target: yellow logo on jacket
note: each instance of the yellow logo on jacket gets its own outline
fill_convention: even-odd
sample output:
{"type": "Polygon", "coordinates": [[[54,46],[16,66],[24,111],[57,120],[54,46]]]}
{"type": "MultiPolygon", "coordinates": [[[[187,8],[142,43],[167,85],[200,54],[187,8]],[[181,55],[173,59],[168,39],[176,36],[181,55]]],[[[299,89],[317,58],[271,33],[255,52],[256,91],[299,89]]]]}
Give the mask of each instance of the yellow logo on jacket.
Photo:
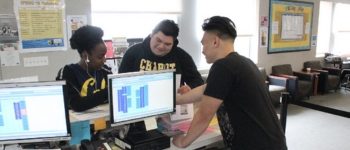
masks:
{"type": "Polygon", "coordinates": [[[83,97],[87,96],[87,92],[89,88],[94,88],[93,94],[94,93],[95,93],[99,91],[100,91],[100,90],[101,89],[105,89],[106,87],[106,82],[104,78],[102,79],[101,84],[101,86],[100,88],[99,90],[98,88],[96,90],[94,85],[96,84],[96,82],[94,78],[90,78],[86,80],[83,85],[81,90],[80,95],[83,97]]]}
{"type": "Polygon", "coordinates": [[[145,71],[160,70],[175,69],[176,65],[175,63],[161,63],[153,62],[149,60],[143,59],[141,59],[140,64],[140,71],[145,71]]]}

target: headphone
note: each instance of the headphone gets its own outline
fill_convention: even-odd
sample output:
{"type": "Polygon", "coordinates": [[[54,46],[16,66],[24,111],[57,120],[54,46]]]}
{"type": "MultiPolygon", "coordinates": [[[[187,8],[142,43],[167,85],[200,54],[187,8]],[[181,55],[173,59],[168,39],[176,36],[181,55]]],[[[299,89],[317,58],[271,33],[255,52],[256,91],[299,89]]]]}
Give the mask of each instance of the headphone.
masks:
{"type": "Polygon", "coordinates": [[[85,51],[85,53],[87,57],[86,62],[89,63],[90,61],[88,57],[88,55],[85,51]]]}

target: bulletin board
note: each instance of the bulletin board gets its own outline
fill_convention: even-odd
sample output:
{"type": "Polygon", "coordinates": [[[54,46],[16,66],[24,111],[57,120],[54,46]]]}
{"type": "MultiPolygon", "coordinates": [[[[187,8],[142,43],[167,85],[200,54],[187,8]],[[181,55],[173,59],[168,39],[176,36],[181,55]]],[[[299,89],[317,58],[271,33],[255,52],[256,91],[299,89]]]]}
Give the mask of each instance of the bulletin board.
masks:
{"type": "Polygon", "coordinates": [[[268,54],[274,53],[303,51],[310,50],[311,46],[312,28],[313,12],[314,4],[308,2],[284,1],[280,0],[278,1],[274,0],[270,0],[269,32],[268,49],[268,54]]]}

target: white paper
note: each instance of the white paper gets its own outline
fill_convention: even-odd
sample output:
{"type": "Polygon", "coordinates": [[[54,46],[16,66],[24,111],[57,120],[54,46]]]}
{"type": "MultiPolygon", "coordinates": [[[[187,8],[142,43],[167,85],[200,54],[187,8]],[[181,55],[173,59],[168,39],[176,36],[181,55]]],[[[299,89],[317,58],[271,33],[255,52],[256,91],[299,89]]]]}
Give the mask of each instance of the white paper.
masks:
{"type": "Polygon", "coordinates": [[[9,50],[7,51],[2,51],[0,52],[1,58],[1,65],[2,67],[11,66],[19,66],[20,64],[20,59],[18,50],[9,50]]]}
{"type": "Polygon", "coordinates": [[[107,59],[105,63],[105,65],[106,65],[111,68],[111,70],[113,74],[117,74],[118,72],[118,66],[116,64],[114,59],[107,59]]]}
{"type": "Polygon", "coordinates": [[[35,76],[30,76],[26,77],[14,78],[10,79],[0,80],[0,83],[11,83],[26,82],[38,82],[39,80],[38,81],[38,77],[37,75],[35,76]]]}
{"type": "Polygon", "coordinates": [[[13,47],[6,47],[5,46],[4,51],[12,51],[16,49],[13,47]]]}
{"type": "Polygon", "coordinates": [[[157,123],[155,117],[149,117],[144,119],[145,126],[147,131],[155,129],[157,129],[157,123]]]}
{"type": "Polygon", "coordinates": [[[310,34],[310,24],[311,23],[307,22],[305,28],[305,34],[310,34]]]}
{"type": "Polygon", "coordinates": [[[18,144],[9,144],[5,145],[5,150],[22,150],[22,147],[18,144]]]}
{"type": "Polygon", "coordinates": [[[278,22],[273,22],[272,25],[272,34],[278,34],[278,22]]]}
{"type": "MultiPolygon", "coordinates": [[[[170,115],[170,117],[172,121],[186,119],[193,118],[193,104],[185,104],[183,105],[176,105],[176,112],[170,115]]],[[[176,90],[175,88],[176,92],[179,87],[180,89],[181,83],[180,85],[181,79],[181,74],[176,74],[176,90]]],[[[177,94],[177,96],[180,96],[180,94],[177,94]]]]}
{"type": "Polygon", "coordinates": [[[303,36],[304,33],[303,28],[303,15],[297,14],[282,14],[281,33],[281,39],[284,40],[301,40],[303,36]]]}
{"type": "Polygon", "coordinates": [[[180,120],[184,119],[188,119],[193,118],[194,111],[193,108],[193,103],[190,104],[176,105],[176,111],[175,113],[170,115],[171,122],[172,121],[180,120]]]}
{"type": "Polygon", "coordinates": [[[108,116],[109,116],[109,110],[104,109],[99,106],[95,107],[91,109],[87,110],[83,112],[76,112],[72,110],[69,110],[70,115],[76,119],[80,121],[89,120],[97,119],[100,118],[104,118],[108,116]]]}
{"type": "Polygon", "coordinates": [[[113,46],[114,50],[114,57],[122,57],[126,51],[128,47],[128,45],[126,37],[112,37],[113,46]]]}
{"type": "MultiPolygon", "coordinates": [[[[175,89],[177,92],[177,89],[179,89],[181,85],[180,84],[181,78],[181,74],[176,74],[176,82],[175,89]]],[[[178,96],[181,95],[176,92],[177,93],[177,97],[178,96]]]]}
{"type": "MultiPolygon", "coordinates": [[[[87,25],[87,16],[85,15],[67,15],[67,25],[68,39],[69,39],[71,38],[72,34],[79,28],[85,25],[87,25]]],[[[68,44],[70,47],[70,44],[69,40],[68,40],[68,44]]]]}

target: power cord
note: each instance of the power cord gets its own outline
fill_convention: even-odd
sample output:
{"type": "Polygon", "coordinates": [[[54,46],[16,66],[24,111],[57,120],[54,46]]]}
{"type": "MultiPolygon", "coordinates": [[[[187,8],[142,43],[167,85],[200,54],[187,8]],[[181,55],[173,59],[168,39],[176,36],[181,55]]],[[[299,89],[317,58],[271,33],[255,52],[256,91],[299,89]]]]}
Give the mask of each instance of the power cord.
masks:
{"type": "Polygon", "coordinates": [[[128,133],[130,126],[131,125],[124,125],[124,128],[121,130],[119,130],[119,136],[121,139],[125,139],[125,138],[128,133]]]}

